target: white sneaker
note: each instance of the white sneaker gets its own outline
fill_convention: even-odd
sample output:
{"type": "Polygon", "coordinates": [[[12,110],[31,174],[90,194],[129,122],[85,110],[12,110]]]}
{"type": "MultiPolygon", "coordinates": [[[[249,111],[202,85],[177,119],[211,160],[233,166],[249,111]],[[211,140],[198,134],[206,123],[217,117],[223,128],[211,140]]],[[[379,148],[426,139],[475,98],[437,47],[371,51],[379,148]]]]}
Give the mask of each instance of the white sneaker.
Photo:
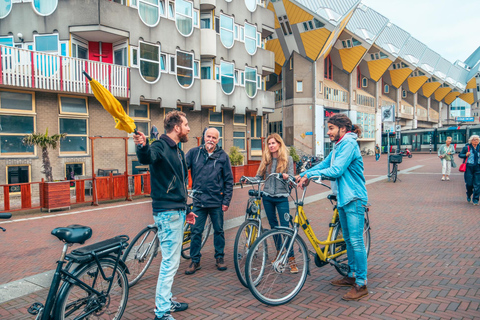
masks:
{"type": "Polygon", "coordinates": [[[443,178],[440,180],[445,181],[445,177],[441,177],[443,178]]]}
{"type": "Polygon", "coordinates": [[[446,179],[448,181],[451,179],[447,176],[446,179]]]}

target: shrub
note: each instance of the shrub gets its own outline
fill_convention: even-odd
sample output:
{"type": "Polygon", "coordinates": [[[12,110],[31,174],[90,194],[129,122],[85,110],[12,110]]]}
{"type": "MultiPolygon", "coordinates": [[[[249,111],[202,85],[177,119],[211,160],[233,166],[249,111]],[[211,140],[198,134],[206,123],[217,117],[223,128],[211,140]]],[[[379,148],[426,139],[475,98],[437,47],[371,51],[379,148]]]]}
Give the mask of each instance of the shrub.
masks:
{"type": "Polygon", "coordinates": [[[243,162],[244,156],[239,152],[239,148],[234,146],[230,148],[229,156],[230,160],[232,166],[238,166],[243,164],[243,162]]]}
{"type": "Polygon", "coordinates": [[[292,158],[294,162],[296,162],[300,161],[300,156],[298,155],[294,146],[291,146],[289,149],[289,154],[292,158]]]}

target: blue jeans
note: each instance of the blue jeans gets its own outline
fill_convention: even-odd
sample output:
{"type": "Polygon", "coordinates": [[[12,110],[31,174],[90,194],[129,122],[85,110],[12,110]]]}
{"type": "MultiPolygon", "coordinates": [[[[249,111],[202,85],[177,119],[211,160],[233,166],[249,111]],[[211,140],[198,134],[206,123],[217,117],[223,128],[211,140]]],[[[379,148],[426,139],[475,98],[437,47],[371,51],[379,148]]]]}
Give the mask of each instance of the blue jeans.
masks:
{"type": "Polygon", "coordinates": [[[380,155],[381,154],[377,153],[375,154],[376,160],[377,161],[379,161],[380,157],[380,155]]]}
{"type": "Polygon", "coordinates": [[[350,270],[348,274],[349,277],[356,277],[356,283],[360,286],[367,285],[367,257],[363,234],[365,209],[362,206],[362,201],[358,200],[354,200],[347,204],[345,207],[338,207],[340,223],[342,228],[343,236],[346,242],[347,250],[348,263],[350,270]]]}
{"type": "Polygon", "coordinates": [[[183,228],[186,216],[186,210],[174,210],[161,212],[154,216],[155,223],[158,228],[158,236],[160,244],[162,259],[156,290],[155,303],[155,313],[157,317],[161,317],[170,310],[172,293],[171,290],[174,278],[180,263],[181,251],[183,239],[183,228]]]}
{"type": "MultiPolygon", "coordinates": [[[[265,195],[263,197],[263,203],[266,215],[270,225],[271,230],[272,229],[279,225],[280,220],[280,226],[285,227],[289,227],[289,220],[285,219],[285,216],[288,215],[287,218],[290,219],[288,199],[287,197],[272,197],[265,195]],[[278,213],[279,219],[277,219],[277,211],[278,213]]],[[[277,251],[281,249],[281,240],[277,235],[274,239],[277,251]]],[[[289,257],[293,257],[293,252],[289,252],[289,257]]],[[[288,246],[288,242],[286,245],[288,246]]]]}
{"type": "Polygon", "coordinates": [[[210,215],[214,231],[214,242],[215,254],[214,256],[216,259],[225,257],[224,256],[225,239],[223,226],[224,224],[224,214],[221,207],[211,208],[207,208],[193,207],[193,212],[198,216],[195,223],[192,227],[190,254],[192,262],[199,263],[201,258],[201,254],[200,252],[201,248],[202,236],[208,215],[210,215]]]}

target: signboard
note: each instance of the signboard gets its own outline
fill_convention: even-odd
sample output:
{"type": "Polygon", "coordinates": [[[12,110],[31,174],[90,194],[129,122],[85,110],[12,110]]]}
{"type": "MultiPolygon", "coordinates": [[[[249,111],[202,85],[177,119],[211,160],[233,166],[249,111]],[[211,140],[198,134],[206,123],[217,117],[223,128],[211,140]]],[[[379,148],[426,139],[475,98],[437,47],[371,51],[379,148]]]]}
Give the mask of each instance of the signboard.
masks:
{"type": "Polygon", "coordinates": [[[401,131],[401,125],[396,125],[395,128],[396,132],[400,133],[401,131]]]}
{"type": "Polygon", "coordinates": [[[384,131],[386,133],[394,133],[395,131],[395,124],[394,122],[390,122],[388,121],[383,123],[384,131]]]}
{"type": "Polygon", "coordinates": [[[313,132],[305,132],[305,135],[309,136],[307,135],[313,135],[313,132]]]}
{"type": "Polygon", "coordinates": [[[382,121],[385,122],[394,122],[395,120],[395,106],[393,105],[389,105],[391,106],[382,106],[382,121]]]}
{"type": "Polygon", "coordinates": [[[455,120],[457,122],[474,122],[474,117],[456,117],[455,120]]]}

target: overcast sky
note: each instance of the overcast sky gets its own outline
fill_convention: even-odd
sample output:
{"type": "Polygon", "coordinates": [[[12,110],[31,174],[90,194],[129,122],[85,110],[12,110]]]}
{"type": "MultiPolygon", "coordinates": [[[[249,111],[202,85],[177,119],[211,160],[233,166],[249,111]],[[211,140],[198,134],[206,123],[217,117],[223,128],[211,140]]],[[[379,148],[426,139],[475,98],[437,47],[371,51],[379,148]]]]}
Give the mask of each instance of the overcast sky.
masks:
{"type": "Polygon", "coordinates": [[[362,2],[386,17],[392,22],[435,51],[448,60],[453,63],[457,60],[463,61],[480,46],[480,21],[479,17],[480,9],[480,0],[366,0],[362,0],[362,2]]]}

